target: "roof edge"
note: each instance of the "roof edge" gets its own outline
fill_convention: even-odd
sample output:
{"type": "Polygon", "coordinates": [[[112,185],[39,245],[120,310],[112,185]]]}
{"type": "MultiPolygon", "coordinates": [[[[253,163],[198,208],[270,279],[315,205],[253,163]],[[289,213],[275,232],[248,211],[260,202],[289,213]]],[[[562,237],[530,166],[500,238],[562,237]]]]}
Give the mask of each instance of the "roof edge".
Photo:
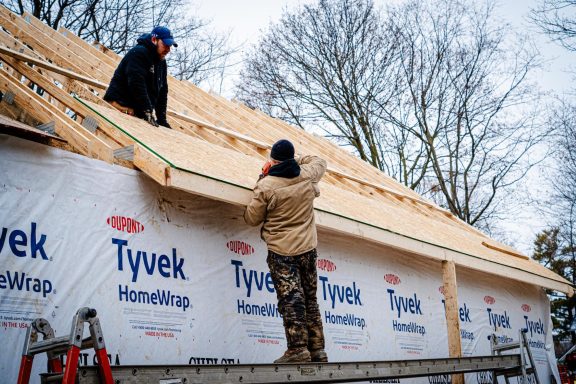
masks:
{"type": "MultiPolygon", "coordinates": [[[[435,244],[427,242],[330,212],[315,208],[317,226],[322,228],[397,249],[424,257],[438,260],[454,261],[458,266],[485,272],[494,275],[508,278],[549,289],[565,293],[570,296],[574,293],[574,288],[569,282],[558,275],[556,279],[547,277],[512,266],[487,260],[480,257],[464,253],[435,244]]],[[[188,192],[235,205],[246,206],[250,201],[252,194],[250,189],[206,175],[179,168],[172,168],[167,164],[166,181],[160,184],[188,192]]],[[[136,166],[144,168],[146,163],[150,160],[146,149],[142,147],[135,154],[134,162],[136,166]]]]}

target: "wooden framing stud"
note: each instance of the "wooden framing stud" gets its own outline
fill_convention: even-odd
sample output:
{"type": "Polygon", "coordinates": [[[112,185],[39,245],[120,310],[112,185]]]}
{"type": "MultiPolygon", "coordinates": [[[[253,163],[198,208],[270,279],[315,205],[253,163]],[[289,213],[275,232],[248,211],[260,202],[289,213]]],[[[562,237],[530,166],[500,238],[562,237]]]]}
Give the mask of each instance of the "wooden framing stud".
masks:
{"type": "MultiPolygon", "coordinates": [[[[442,263],[442,268],[444,295],[445,299],[445,309],[448,339],[449,357],[462,357],[461,340],[459,318],[459,312],[456,274],[456,270],[454,261],[443,260],[442,263]]],[[[464,384],[464,378],[463,374],[454,374],[452,377],[452,384],[464,384]]]]}

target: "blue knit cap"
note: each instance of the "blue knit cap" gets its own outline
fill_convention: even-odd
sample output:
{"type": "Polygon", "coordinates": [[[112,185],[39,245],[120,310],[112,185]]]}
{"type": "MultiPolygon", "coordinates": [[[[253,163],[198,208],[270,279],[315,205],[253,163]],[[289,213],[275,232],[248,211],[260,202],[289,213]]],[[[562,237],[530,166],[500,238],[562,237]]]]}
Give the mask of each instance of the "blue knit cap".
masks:
{"type": "Polygon", "coordinates": [[[272,147],[271,152],[271,158],[278,161],[284,161],[289,159],[293,159],[295,152],[293,144],[289,141],[285,139],[281,139],[275,143],[272,147]]]}

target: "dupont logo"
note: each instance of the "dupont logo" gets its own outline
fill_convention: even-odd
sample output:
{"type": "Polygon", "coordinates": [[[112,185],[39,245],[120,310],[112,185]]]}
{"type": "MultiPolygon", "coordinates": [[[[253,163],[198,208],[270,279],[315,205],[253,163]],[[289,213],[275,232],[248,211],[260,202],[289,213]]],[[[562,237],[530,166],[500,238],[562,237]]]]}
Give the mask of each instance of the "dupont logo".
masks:
{"type": "Polygon", "coordinates": [[[388,283],[393,285],[397,285],[401,283],[401,279],[396,275],[394,274],[388,274],[384,275],[384,280],[388,283]]]}
{"type": "Polygon", "coordinates": [[[496,298],[487,295],[487,296],[484,297],[484,302],[489,305],[490,305],[494,304],[496,300],[494,299],[496,298]]]}
{"type": "Polygon", "coordinates": [[[521,307],[521,309],[525,312],[531,312],[531,306],[527,304],[523,304],[521,307]]]}
{"type": "Polygon", "coordinates": [[[317,268],[323,271],[330,272],[332,272],[336,270],[336,266],[332,261],[325,259],[318,259],[317,262],[317,268]]]}
{"type": "Polygon", "coordinates": [[[445,287],[443,286],[439,286],[438,290],[444,297],[446,293],[445,292],[445,287]]]}
{"type": "Polygon", "coordinates": [[[254,247],[247,243],[243,241],[237,240],[230,240],[232,241],[228,241],[226,245],[229,250],[237,254],[242,255],[250,255],[254,253],[255,251],[254,247]]]}
{"type": "Polygon", "coordinates": [[[138,233],[144,231],[144,225],[134,219],[128,217],[120,216],[112,216],[107,218],[107,224],[116,229],[124,232],[131,233],[138,233]]]}

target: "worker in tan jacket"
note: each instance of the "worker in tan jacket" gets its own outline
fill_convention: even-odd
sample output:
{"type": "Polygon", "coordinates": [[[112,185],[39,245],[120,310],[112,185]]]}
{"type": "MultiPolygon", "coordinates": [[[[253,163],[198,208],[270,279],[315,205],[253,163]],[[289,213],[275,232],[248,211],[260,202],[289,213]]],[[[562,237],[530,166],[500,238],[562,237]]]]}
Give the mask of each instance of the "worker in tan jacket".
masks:
{"type": "Polygon", "coordinates": [[[254,195],[247,207],[244,216],[246,223],[253,226],[262,224],[261,235],[268,247],[267,261],[278,299],[278,308],[283,317],[288,349],[275,363],[304,362],[327,362],[322,322],[317,299],[317,281],[316,258],[317,235],[314,216],[313,201],[320,193],[318,184],[326,169],[326,161],[315,156],[303,156],[298,159],[294,159],[294,146],[287,140],[280,140],[272,147],[270,159],[265,165],[261,176],[254,189],[254,195]]]}

